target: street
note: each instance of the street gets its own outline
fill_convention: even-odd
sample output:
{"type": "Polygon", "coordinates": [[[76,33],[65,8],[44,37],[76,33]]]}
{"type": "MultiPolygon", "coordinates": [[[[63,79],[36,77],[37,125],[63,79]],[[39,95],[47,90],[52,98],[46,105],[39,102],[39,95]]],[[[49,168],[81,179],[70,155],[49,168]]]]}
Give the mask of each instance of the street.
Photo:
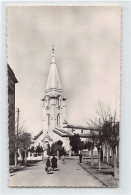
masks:
{"type": "Polygon", "coordinates": [[[104,187],[104,185],[98,180],[91,175],[86,171],[78,164],[78,160],[65,159],[65,164],[62,164],[61,160],[58,160],[58,169],[60,170],[55,171],[51,174],[47,174],[45,171],[45,163],[41,162],[38,163],[33,166],[25,168],[22,170],[17,172],[11,173],[9,186],[12,187],[17,187],[15,186],[22,187],[104,187]]]}

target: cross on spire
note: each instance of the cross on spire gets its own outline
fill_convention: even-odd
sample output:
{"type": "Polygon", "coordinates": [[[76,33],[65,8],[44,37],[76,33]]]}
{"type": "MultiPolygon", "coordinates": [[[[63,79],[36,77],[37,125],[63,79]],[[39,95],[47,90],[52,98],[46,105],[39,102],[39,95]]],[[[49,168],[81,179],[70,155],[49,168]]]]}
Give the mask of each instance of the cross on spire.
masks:
{"type": "Polygon", "coordinates": [[[52,54],[54,54],[54,44],[52,47],[52,54]]]}

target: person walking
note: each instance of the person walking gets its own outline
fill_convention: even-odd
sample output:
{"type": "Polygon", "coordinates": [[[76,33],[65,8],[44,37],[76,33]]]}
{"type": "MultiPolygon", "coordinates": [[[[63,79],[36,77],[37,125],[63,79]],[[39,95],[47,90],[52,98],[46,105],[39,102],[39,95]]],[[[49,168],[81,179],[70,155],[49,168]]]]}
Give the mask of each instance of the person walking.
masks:
{"type": "Polygon", "coordinates": [[[53,154],[53,156],[51,160],[52,166],[53,172],[55,168],[56,170],[57,166],[57,159],[53,154]]]}
{"type": "Polygon", "coordinates": [[[82,163],[82,153],[80,151],[79,158],[79,162],[82,163]]]}
{"type": "Polygon", "coordinates": [[[48,155],[46,162],[46,169],[47,175],[49,173],[50,165],[50,157],[48,155]]]}

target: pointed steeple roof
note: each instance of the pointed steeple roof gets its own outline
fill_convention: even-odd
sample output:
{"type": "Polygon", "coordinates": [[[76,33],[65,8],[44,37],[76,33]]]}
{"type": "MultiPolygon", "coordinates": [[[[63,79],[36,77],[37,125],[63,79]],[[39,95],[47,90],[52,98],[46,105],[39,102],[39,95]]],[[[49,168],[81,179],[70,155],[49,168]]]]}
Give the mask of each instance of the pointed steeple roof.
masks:
{"type": "Polygon", "coordinates": [[[59,77],[56,64],[55,59],[54,51],[54,47],[53,45],[52,52],[52,57],[51,62],[50,69],[47,82],[45,93],[47,93],[51,95],[55,95],[56,93],[58,96],[58,93],[62,93],[62,91],[59,77]]]}

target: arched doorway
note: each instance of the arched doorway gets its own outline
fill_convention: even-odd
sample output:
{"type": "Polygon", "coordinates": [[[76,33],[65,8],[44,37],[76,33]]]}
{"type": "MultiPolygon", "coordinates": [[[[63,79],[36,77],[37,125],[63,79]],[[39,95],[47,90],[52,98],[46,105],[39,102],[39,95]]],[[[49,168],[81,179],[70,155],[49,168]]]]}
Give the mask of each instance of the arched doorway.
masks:
{"type": "Polygon", "coordinates": [[[47,157],[47,155],[50,155],[50,145],[48,141],[45,141],[43,146],[44,152],[44,157],[47,157]]]}

